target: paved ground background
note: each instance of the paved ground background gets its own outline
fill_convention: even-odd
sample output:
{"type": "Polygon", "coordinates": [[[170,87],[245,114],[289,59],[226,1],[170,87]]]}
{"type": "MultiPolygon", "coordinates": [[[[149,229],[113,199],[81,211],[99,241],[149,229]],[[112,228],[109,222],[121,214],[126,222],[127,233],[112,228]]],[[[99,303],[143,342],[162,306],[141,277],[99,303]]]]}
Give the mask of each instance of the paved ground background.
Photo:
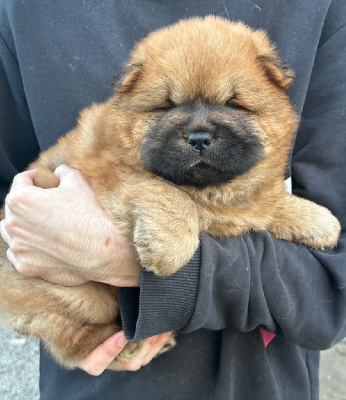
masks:
{"type": "Polygon", "coordinates": [[[0,323],[0,400],[39,400],[38,383],[39,356],[38,341],[27,338],[5,328],[0,323]]]}
{"type": "MultiPolygon", "coordinates": [[[[38,385],[39,354],[37,341],[29,339],[6,329],[0,323],[0,400],[39,400],[38,385]]],[[[320,400],[346,400],[346,339],[332,349],[322,353],[322,362],[320,378],[321,389],[320,394],[320,400]]]]}

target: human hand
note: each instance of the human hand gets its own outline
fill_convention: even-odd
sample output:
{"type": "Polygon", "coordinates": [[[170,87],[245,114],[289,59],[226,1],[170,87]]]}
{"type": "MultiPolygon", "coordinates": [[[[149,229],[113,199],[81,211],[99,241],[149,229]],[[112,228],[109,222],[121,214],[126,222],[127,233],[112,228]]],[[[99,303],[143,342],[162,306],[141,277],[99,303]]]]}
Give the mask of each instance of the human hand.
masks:
{"type": "Polygon", "coordinates": [[[163,333],[146,339],[138,355],[126,363],[118,364],[116,368],[109,367],[114,358],[118,356],[125,346],[127,342],[123,331],[120,331],[101,344],[88,355],[85,359],[80,362],[79,367],[91,375],[99,376],[105,369],[110,369],[120,371],[138,371],[142,366],[146,365],[157,355],[168,340],[172,333],[173,332],[163,333]]]}
{"type": "Polygon", "coordinates": [[[59,188],[45,189],[34,186],[33,180],[37,170],[26,171],[17,175],[14,179],[11,190],[6,199],[5,206],[5,218],[1,223],[1,236],[8,246],[7,257],[17,270],[24,276],[39,277],[53,283],[68,286],[78,285],[91,280],[110,284],[116,286],[139,286],[141,267],[133,244],[106,216],[101,208],[97,205],[93,191],[80,172],[65,165],[61,165],[54,171],[60,180],[59,188]]]}

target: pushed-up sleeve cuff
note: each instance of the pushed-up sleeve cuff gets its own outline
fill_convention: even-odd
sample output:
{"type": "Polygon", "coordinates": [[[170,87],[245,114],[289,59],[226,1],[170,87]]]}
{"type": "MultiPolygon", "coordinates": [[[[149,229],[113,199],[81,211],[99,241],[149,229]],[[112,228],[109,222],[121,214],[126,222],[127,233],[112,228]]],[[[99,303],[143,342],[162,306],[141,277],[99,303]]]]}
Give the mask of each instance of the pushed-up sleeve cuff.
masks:
{"type": "Polygon", "coordinates": [[[196,302],[200,267],[200,249],[197,250],[191,260],[182,268],[174,274],[168,277],[158,277],[153,273],[143,269],[141,279],[141,284],[140,288],[119,288],[119,302],[123,329],[128,340],[132,342],[162,333],[183,329],[189,322],[194,310],[196,302]]]}

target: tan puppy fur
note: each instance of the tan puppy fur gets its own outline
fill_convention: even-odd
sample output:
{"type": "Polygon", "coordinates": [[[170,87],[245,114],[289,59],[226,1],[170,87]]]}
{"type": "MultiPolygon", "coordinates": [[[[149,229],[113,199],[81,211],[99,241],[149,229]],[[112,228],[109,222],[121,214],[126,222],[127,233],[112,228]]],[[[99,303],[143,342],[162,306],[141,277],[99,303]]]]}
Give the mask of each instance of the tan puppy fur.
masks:
{"type": "MultiPolygon", "coordinates": [[[[159,275],[170,275],[187,263],[199,245],[199,235],[204,232],[219,238],[234,236],[250,231],[268,230],[274,237],[322,249],[335,246],[340,232],[339,223],[328,210],[311,202],[285,192],[284,173],[297,123],[297,117],[285,91],[294,81],[294,73],[282,64],[264,32],[252,30],[240,23],[231,23],[220,18],[209,17],[187,20],[151,34],[135,47],[125,72],[119,81],[114,96],[104,104],[94,105],[82,112],[77,126],[29,167],[40,169],[35,185],[45,188],[54,187],[60,184],[52,171],[62,163],[81,170],[95,192],[99,204],[113,221],[132,237],[143,266],[159,275]],[[196,143],[196,135],[207,135],[205,141],[196,143]]],[[[104,284],[91,282],[77,287],[59,287],[39,279],[20,276],[6,259],[6,245],[1,243],[0,313],[7,324],[22,333],[42,338],[57,361],[68,367],[73,367],[101,342],[120,329],[116,288],[104,284]]],[[[131,358],[137,345],[127,346],[114,363],[131,358]]]]}

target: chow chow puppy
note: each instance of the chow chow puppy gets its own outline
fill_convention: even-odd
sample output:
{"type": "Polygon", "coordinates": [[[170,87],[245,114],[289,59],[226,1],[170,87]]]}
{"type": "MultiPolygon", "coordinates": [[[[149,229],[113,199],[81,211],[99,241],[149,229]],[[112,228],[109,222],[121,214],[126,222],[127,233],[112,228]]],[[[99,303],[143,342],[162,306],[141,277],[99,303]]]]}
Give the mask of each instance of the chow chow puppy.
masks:
{"type": "MultiPolygon", "coordinates": [[[[167,28],[154,32],[137,44],[111,98],[104,104],[95,104],[82,112],[77,126],[29,167],[40,170],[35,184],[46,189],[60,184],[53,172],[62,162],[80,170],[93,188],[98,202],[110,219],[132,238],[142,266],[161,276],[173,274],[188,262],[199,245],[199,237],[203,232],[221,239],[251,231],[268,230],[274,238],[292,241],[315,248],[330,248],[336,245],[340,229],[339,223],[327,209],[285,192],[284,175],[298,119],[285,90],[293,83],[294,73],[281,62],[274,47],[263,31],[254,31],[242,24],[211,16],[184,20],[167,28]]],[[[20,276],[6,258],[6,244],[1,243],[0,312],[3,319],[9,326],[24,334],[41,337],[58,362],[67,367],[73,367],[98,345],[121,328],[116,288],[102,283],[90,282],[77,287],[60,287],[39,279],[20,276]]],[[[130,359],[140,345],[129,344],[113,363],[130,359]]]]}

